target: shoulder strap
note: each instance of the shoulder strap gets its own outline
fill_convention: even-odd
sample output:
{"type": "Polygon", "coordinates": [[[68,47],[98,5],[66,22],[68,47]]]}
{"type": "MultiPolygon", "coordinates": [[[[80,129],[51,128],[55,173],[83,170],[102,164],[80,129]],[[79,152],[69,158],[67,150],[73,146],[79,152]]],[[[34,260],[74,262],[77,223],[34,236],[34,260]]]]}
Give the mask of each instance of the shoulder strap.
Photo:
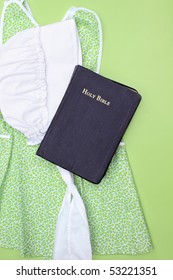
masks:
{"type": "Polygon", "coordinates": [[[26,0],[7,0],[4,2],[4,6],[2,12],[1,20],[0,41],[0,45],[4,44],[5,42],[17,33],[24,30],[28,28],[34,27],[38,25],[34,18],[33,19],[32,13],[26,0]]]}
{"type": "Polygon", "coordinates": [[[97,14],[94,12],[88,9],[80,7],[79,8],[73,7],[72,6],[67,12],[63,20],[74,18],[76,23],[79,35],[82,51],[82,57],[83,61],[82,65],[87,68],[96,72],[99,72],[100,68],[102,52],[102,28],[100,20],[97,14]]]}

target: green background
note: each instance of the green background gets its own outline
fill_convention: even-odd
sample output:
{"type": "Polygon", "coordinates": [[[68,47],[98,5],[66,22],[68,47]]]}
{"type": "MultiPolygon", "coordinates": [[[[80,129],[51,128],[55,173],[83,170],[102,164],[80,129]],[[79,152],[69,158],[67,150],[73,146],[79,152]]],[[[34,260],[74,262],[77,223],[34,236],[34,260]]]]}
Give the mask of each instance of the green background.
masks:
{"type": "MultiPolygon", "coordinates": [[[[173,0],[108,0],[104,1],[100,0],[60,0],[30,0],[28,2],[38,23],[42,25],[60,21],[68,9],[72,6],[85,7],[95,11],[99,16],[101,20],[103,29],[103,53],[100,73],[110,78],[135,88],[140,92],[143,98],[138,110],[124,137],[131,165],[139,194],[154,246],[154,250],[150,253],[137,256],[94,256],[94,259],[173,259],[173,0]]],[[[0,249],[0,259],[22,259],[17,251],[5,249],[0,249]]],[[[4,1],[0,0],[0,12],[4,1]]]]}

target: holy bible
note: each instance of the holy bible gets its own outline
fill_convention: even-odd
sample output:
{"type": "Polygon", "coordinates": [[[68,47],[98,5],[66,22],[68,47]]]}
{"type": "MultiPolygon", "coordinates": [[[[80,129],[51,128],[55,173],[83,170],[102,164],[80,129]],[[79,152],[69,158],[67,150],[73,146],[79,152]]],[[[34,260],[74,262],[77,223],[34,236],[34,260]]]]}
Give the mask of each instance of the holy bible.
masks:
{"type": "Polygon", "coordinates": [[[75,67],[70,83],[44,138],[37,152],[37,155],[78,175],[85,179],[97,184],[99,183],[105,174],[111,160],[139,104],[141,97],[138,92],[134,89],[104,77],[79,65],[75,67]]]}

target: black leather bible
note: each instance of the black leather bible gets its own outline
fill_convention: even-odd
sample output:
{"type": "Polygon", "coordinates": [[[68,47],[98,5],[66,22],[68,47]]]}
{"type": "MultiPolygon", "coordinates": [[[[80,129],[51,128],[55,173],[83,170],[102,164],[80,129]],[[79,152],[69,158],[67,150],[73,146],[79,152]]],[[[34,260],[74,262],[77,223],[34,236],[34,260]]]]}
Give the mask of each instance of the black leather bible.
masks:
{"type": "Polygon", "coordinates": [[[69,85],[58,109],[38,150],[37,155],[78,175],[85,179],[95,183],[99,183],[103,177],[128,125],[132,118],[139,104],[141,97],[135,89],[129,87],[104,77],[90,70],[78,65],[75,68],[69,85]]]}

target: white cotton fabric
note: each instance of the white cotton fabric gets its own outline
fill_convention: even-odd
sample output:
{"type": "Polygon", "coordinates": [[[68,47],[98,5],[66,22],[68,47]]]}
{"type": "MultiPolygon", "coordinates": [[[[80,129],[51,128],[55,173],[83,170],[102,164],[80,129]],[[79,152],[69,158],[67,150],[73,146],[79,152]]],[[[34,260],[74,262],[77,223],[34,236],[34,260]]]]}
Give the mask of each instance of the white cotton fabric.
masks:
{"type": "Polygon", "coordinates": [[[74,19],[41,27],[38,26],[21,32],[12,37],[9,41],[0,48],[0,109],[6,122],[16,129],[23,133],[27,138],[30,145],[39,144],[43,138],[51,121],[64,95],[70,81],[74,68],[78,64],[82,64],[82,58],[79,40],[76,25],[74,19]]]}
{"type": "Polygon", "coordinates": [[[84,204],[82,199],[79,194],[73,182],[73,178],[72,174],[68,171],[60,167],[58,167],[59,170],[63,179],[67,185],[67,190],[59,215],[56,226],[55,239],[54,250],[53,255],[53,259],[60,260],[92,260],[92,252],[90,240],[89,226],[88,224],[87,217],[84,204]]]}

